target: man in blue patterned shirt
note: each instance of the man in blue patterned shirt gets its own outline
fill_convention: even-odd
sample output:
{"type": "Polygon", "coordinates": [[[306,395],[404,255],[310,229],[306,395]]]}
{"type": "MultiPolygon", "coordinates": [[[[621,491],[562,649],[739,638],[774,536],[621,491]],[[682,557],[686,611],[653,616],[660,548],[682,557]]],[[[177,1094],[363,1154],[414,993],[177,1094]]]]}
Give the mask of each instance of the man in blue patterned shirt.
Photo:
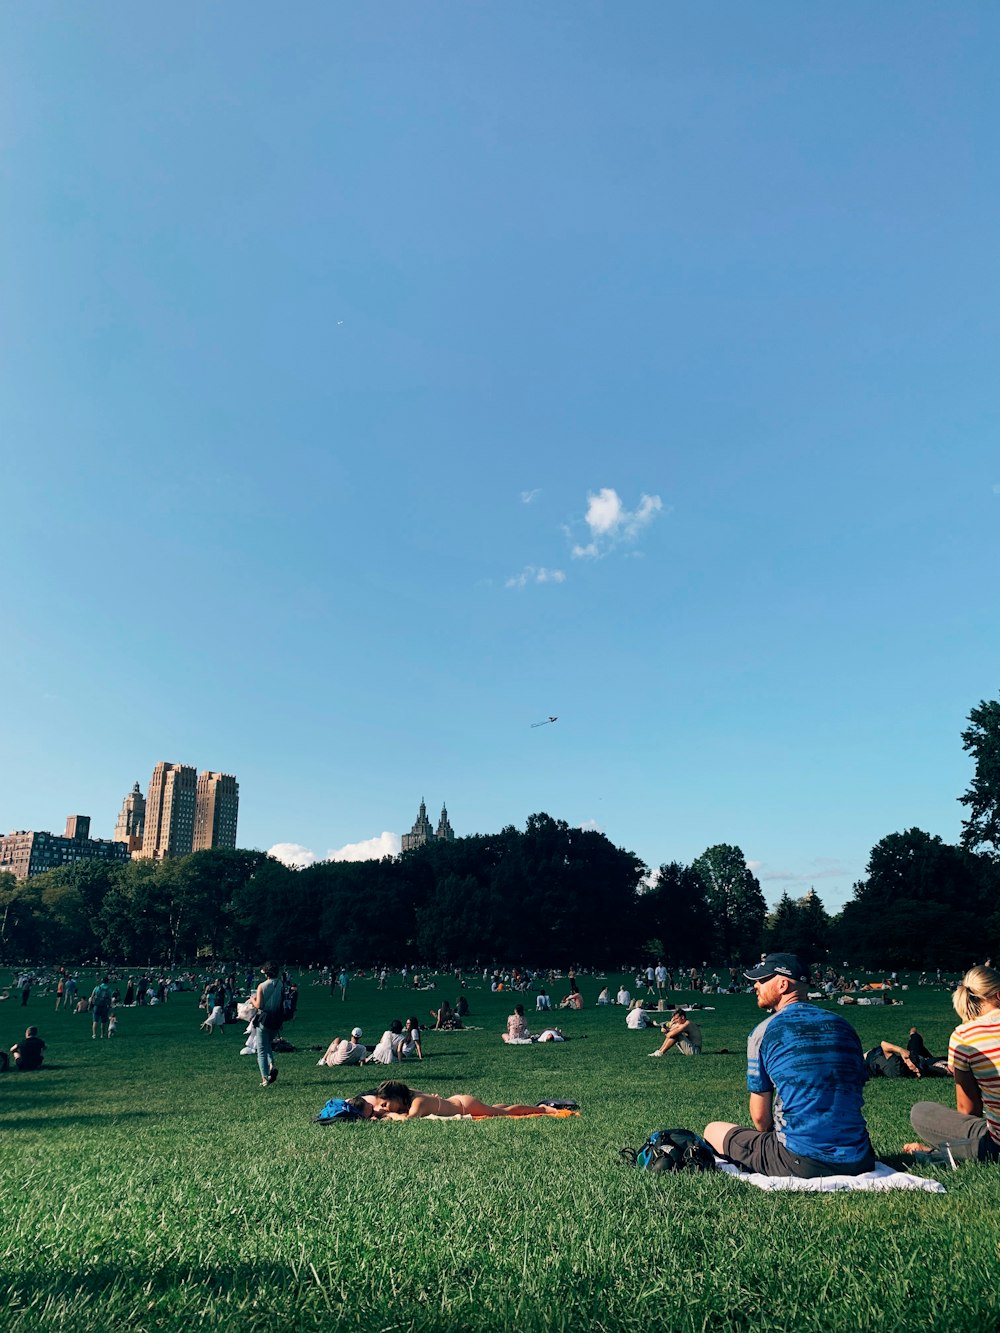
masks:
{"type": "Polygon", "coordinates": [[[749,1035],[746,1077],[753,1130],[725,1122],[712,1122],[703,1133],[716,1152],[749,1170],[770,1176],[814,1177],[836,1175],[858,1175],[873,1168],[875,1160],[862,1110],[863,1087],[868,1075],[859,1038],[852,1026],[839,1016],[806,1002],[808,973],[795,955],[775,952],[745,975],[754,985],[759,1008],[772,1011],[749,1035]]]}

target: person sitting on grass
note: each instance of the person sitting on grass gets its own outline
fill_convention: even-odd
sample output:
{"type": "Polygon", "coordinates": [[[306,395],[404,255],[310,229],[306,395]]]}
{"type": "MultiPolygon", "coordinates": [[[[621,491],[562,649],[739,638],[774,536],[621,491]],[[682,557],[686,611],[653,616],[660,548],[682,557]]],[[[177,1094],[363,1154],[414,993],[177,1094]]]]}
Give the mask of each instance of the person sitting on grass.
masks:
{"type": "Polygon", "coordinates": [[[367,1048],[360,1040],[363,1034],[361,1027],[355,1027],[347,1039],[334,1037],[323,1056],[317,1061],[317,1065],[331,1067],[361,1064],[369,1054],[367,1048]]]}
{"type": "Polygon", "coordinates": [[[41,1069],[43,1061],[43,1055],[46,1045],[39,1037],[37,1026],[29,1026],[26,1030],[24,1041],[13,1044],[9,1052],[14,1061],[15,1067],[18,1071],[29,1071],[41,1069]]]}
{"type": "Polygon", "coordinates": [[[383,1034],[379,1042],[363,1063],[371,1063],[392,1064],[400,1059],[399,1051],[403,1043],[403,1022],[397,1018],[392,1020],[390,1026],[383,1034]]]}
{"type": "Polygon", "coordinates": [[[501,1035],[503,1042],[519,1044],[530,1041],[531,1037],[527,1024],[523,1004],[519,1003],[514,1006],[514,1011],[507,1019],[507,1031],[501,1035]]]}
{"type": "Polygon", "coordinates": [[[423,1060],[422,1049],[422,1036],[418,1018],[413,1015],[406,1020],[403,1031],[403,1039],[398,1052],[400,1059],[409,1058],[416,1055],[419,1060],[423,1060]]]}
{"type": "Polygon", "coordinates": [[[462,1027],[462,1023],[447,999],[442,999],[439,1009],[429,1011],[431,1016],[435,1019],[434,1030],[451,1030],[462,1027]]]}
{"type": "Polygon", "coordinates": [[[957,1109],[953,1110],[936,1102],[919,1102],[911,1108],[911,1124],[923,1141],[904,1145],[904,1153],[929,1152],[946,1142],[951,1146],[954,1156],[993,1162],[1000,1161],[1000,971],[988,966],[979,966],[968,971],[952,995],[953,1006],[962,1022],[950,1035],[948,1062],[955,1079],[957,1109]]]}
{"type": "Polygon", "coordinates": [[[815,1178],[836,1175],[860,1175],[873,1170],[875,1159],[862,1109],[864,1084],[868,1075],[858,1034],[844,1019],[806,1002],[809,974],[795,954],[777,953],[766,956],[759,966],[744,974],[753,983],[759,1009],[773,1011],[749,1035],[747,1051],[747,1082],[752,1130],[727,1122],[711,1122],[703,1135],[715,1152],[753,1172],[775,1177],[815,1178]]]}
{"type": "Polygon", "coordinates": [[[632,1031],[642,1031],[654,1025],[645,1008],[643,1000],[637,998],[633,1002],[625,1020],[626,1028],[632,1031]]]}
{"type": "Polygon", "coordinates": [[[375,1118],[397,1120],[432,1116],[449,1118],[458,1116],[493,1117],[504,1117],[540,1114],[559,1115],[565,1113],[549,1106],[507,1105],[489,1105],[468,1094],[455,1094],[450,1097],[443,1097],[437,1094],[421,1092],[397,1081],[385,1081],[375,1091],[375,1118]]]}
{"type": "Polygon", "coordinates": [[[700,1055],[702,1050],[702,1035],[700,1027],[689,1017],[681,1007],[677,1005],[669,1023],[661,1025],[660,1029],[664,1037],[663,1041],[658,1049],[650,1053],[653,1058],[662,1056],[675,1046],[685,1056],[700,1055]]]}

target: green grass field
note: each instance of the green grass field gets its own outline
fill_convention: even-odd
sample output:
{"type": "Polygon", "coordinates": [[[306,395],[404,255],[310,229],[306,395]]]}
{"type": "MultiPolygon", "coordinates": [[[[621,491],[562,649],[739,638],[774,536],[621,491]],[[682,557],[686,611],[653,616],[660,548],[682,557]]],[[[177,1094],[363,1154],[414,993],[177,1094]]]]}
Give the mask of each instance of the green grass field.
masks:
{"type": "MultiPolygon", "coordinates": [[[[298,1018],[285,1031],[299,1052],[279,1056],[280,1081],[262,1091],[254,1059],[238,1056],[243,1024],[204,1036],[194,994],[174,995],[163,1008],[121,1011],[115,1040],[92,1041],[88,1017],[53,1012],[54,1001],[34,993],[26,1010],[13,998],[0,1006],[4,1046],[38,1023],[51,1069],[0,1077],[5,1152],[2,1203],[2,1327],[10,1333],[38,1330],[271,1329],[448,1330],[713,1330],[896,1330],[985,1331],[1000,1327],[998,1289],[1000,1170],[975,1165],[941,1176],[948,1194],[771,1195],[719,1175],[663,1177],[628,1169],[616,1154],[660,1126],[702,1127],[711,1118],[746,1121],[743,1044],[758,1015],[751,997],[708,997],[717,1010],[704,1016],[705,1056],[647,1059],[653,1037],[625,1032],[623,1011],[593,1008],[598,985],[581,982],[589,1008],[557,1019],[576,1039],[564,1045],[505,1047],[497,1037],[515,998],[469,985],[472,1031],[427,1035],[425,1062],[397,1067],[417,1086],[507,1102],[570,1095],[584,1108],[577,1119],[314,1125],[311,1120],[328,1096],[370,1088],[384,1071],[319,1069],[315,1047],[359,1023],[373,1043],[393,1016],[426,1015],[448,987],[417,995],[354,981],[346,1003],[303,978],[298,1018]]],[[[916,1022],[932,1050],[944,1051],[953,1020],[946,993],[909,990],[905,1007],[849,1011],[866,1047],[882,1036],[899,1042],[916,1022]]],[[[868,1085],[867,1112],[876,1150],[894,1164],[909,1131],[908,1107],[921,1096],[953,1101],[949,1082],[881,1082],[868,1085]]]]}

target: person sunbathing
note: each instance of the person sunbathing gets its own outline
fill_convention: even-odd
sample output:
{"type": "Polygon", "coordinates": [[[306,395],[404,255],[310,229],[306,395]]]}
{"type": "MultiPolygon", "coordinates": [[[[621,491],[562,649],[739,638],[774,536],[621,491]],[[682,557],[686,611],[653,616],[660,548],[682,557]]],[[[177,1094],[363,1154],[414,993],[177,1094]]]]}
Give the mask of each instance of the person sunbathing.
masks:
{"type": "Polygon", "coordinates": [[[489,1105],[468,1094],[456,1094],[449,1097],[418,1091],[401,1082],[390,1080],[382,1083],[376,1090],[374,1102],[374,1116],[381,1119],[400,1120],[430,1116],[443,1117],[471,1116],[476,1117],[502,1117],[544,1114],[549,1115],[565,1115],[567,1110],[545,1105],[489,1105]]]}

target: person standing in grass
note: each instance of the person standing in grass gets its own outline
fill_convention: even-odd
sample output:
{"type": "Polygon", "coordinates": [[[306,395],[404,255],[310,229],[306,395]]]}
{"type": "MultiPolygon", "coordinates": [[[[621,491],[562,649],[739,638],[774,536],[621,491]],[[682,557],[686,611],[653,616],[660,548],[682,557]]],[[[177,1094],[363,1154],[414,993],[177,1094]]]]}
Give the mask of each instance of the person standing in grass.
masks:
{"type": "Polygon", "coordinates": [[[862,1109],[863,1087],[868,1075],[858,1034],[844,1019],[806,1002],[809,974],[795,955],[775,952],[745,975],[754,985],[759,1008],[773,1012],[753,1030],[748,1041],[748,1087],[752,1129],[725,1122],[711,1122],[703,1135],[715,1151],[751,1171],[770,1176],[810,1178],[834,1175],[860,1175],[874,1168],[875,1159],[862,1109]]]}
{"type": "Polygon", "coordinates": [[[968,1151],[960,1155],[984,1161],[1000,1161],[1000,971],[988,966],[978,966],[967,972],[952,994],[953,1006],[962,1022],[952,1033],[949,1044],[948,1063],[954,1074],[957,1109],[953,1110],[934,1102],[919,1102],[911,1109],[911,1125],[925,1142],[906,1144],[904,1152],[927,1151],[947,1141],[962,1140],[968,1151]]]}
{"type": "Polygon", "coordinates": [[[272,1035],[280,1029],[282,1013],[282,986],[277,965],[272,962],[266,962],[261,969],[265,979],[257,986],[252,1002],[257,1012],[256,1035],[256,1051],[262,1087],[266,1087],[277,1081],[278,1071],[274,1061],[272,1045],[272,1035]]]}
{"type": "Polygon", "coordinates": [[[102,980],[91,993],[90,1004],[92,1015],[92,1038],[96,1039],[99,1033],[102,1039],[106,1037],[109,1023],[112,1001],[112,992],[108,976],[104,976],[102,980]]]}

